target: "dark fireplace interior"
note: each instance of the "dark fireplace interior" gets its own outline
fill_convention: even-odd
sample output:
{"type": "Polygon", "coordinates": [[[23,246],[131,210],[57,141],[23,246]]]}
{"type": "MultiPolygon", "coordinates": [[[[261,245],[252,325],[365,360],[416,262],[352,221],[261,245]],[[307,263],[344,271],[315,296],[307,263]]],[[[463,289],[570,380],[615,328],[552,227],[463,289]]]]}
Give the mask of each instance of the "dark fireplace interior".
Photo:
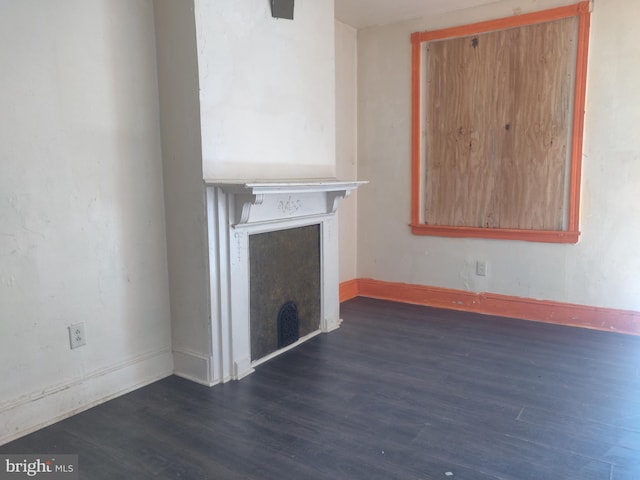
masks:
{"type": "Polygon", "coordinates": [[[285,303],[281,308],[278,317],[277,323],[278,349],[283,348],[299,340],[299,321],[297,305],[296,303],[291,301],[285,303]]]}
{"type": "Polygon", "coordinates": [[[252,361],[259,359],[317,330],[320,325],[321,304],[320,293],[320,224],[302,227],[250,235],[249,240],[250,280],[250,319],[251,353],[252,361]],[[283,323],[278,320],[283,309],[286,317],[283,323]],[[279,332],[278,324],[284,325],[284,331],[279,332]]]}

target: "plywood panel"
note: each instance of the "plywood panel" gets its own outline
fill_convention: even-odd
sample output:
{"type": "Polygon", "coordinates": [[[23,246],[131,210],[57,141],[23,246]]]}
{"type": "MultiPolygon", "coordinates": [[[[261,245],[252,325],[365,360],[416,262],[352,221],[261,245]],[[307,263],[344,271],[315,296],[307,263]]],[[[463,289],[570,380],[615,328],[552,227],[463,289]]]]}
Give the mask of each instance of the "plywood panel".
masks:
{"type": "Polygon", "coordinates": [[[434,225],[550,230],[566,229],[567,187],[577,26],[577,17],[470,36],[429,42],[426,48],[426,145],[425,222],[434,225]]]}

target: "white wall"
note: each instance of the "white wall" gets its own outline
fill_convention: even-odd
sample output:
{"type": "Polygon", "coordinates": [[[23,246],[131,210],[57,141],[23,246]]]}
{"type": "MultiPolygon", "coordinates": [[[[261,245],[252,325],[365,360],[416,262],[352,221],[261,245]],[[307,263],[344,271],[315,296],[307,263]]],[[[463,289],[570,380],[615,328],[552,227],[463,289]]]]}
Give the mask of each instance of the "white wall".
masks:
{"type": "Polygon", "coordinates": [[[335,176],[335,89],[334,66],[334,17],[333,0],[299,0],[295,2],[294,20],[273,19],[268,0],[221,1],[217,0],[195,0],[200,88],[203,161],[204,177],[208,179],[246,179],[319,178],[335,176]]]}
{"type": "Polygon", "coordinates": [[[483,7],[362,30],[358,34],[358,177],[372,182],[358,194],[358,277],[482,292],[489,292],[604,307],[640,310],[640,257],[637,253],[640,228],[640,140],[637,126],[640,122],[640,61],[640,49],[636,40],[640,34],[640,3],[635,0],[612,0],[596,2],[593,12],[587,95],[581,226],[582,235],[577,246],[477,239],[456,239],[411,235],[408,227],[410,204],[410,81],[411,64],[409,36],[412,32],[440,28],[552,7],[573,2],[545,0],[506,0],[483,7]],[[477,277],[474,273],[477,258],[489,261],[489,276],[477,277]]]}
{"type": "Polygon", "coordinates": [[[156,29],[163,162],[172,327],[172,339],[175,373],[206,384],[212,351],[209,315],[208,249],[206,227],[204,183],[202,177],[202,164],[197,51],[193,0],[154,0],[154,9],[156,29]]]}
{"type": "Polygon", "coordinates": [[[0,57],[3,63],[0,78],[0,422],[0,443],[61,417],[171,373],[170,328],[154,35],[151,0],[2,0],[0,8],[0,57]],[[70,351],[67,325],[85,321],[87,345],[70,351]]]}
{"type": "MultiPolygon", "coordinates": [[[[339,21],[335,21],[335,41],[336,101],[336,176],[342,180],[357,180],[357,30],[339,21]]],[[[350,196],[341,201],[337,213],[339,220],[339,278],[340,282],[357,278],[357,192],[353,192],[350,196]]]]}

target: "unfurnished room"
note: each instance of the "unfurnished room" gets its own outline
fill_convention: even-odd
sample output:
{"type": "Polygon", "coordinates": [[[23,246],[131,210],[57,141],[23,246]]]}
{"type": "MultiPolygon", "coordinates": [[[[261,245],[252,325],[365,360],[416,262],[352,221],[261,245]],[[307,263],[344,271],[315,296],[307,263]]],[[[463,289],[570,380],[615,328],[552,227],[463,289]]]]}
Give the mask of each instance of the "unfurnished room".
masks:
{"type": "Polygon", "coordinates": [[[0,479],[366,480],[640,480],[640,31],[639,0],[0,0],[0,479]]]}

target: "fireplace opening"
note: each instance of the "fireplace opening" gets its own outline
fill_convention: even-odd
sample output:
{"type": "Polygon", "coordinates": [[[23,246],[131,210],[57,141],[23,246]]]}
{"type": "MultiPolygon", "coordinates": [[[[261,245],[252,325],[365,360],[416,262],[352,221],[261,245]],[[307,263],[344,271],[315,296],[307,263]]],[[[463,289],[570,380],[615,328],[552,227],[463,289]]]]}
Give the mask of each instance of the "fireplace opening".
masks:
{"type": "Polygon", "coordinates": [[[321,283],[320,224],[306,226],[249,235],[249,276],[250,326],[251,361],[258,360],[290,344],[307,335],[319,330],[321,315],[321,283]]]}
{"type": "Polygon", "coordinates": [[[295,342],[299,339],[299,322],[297,305],[293,302],[289,301],[282,305],[279,313],[277,322],[278,340],[278,348],[283,348],[295,342]]]}

